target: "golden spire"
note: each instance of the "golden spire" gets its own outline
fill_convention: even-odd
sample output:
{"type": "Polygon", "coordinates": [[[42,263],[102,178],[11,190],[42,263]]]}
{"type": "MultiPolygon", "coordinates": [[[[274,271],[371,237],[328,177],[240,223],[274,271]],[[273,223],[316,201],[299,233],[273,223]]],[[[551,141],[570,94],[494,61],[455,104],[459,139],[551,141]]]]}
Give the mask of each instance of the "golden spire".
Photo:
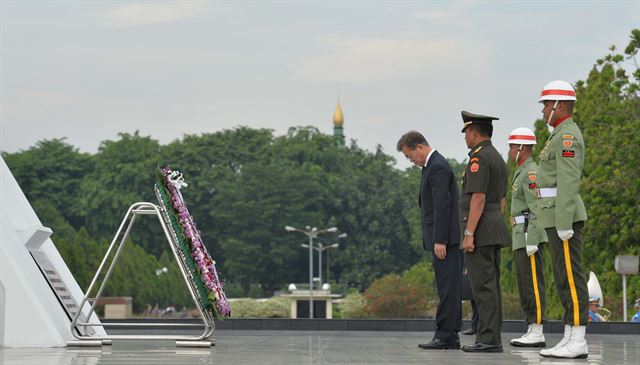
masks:
{"type": "Polygon", "coordinates": [[[343,126],[344,120],[343,113],[340,104],[339,100],[337,103],[336,109],[334,113],[333,118],[334,127],[341,127],[343,126]]]}

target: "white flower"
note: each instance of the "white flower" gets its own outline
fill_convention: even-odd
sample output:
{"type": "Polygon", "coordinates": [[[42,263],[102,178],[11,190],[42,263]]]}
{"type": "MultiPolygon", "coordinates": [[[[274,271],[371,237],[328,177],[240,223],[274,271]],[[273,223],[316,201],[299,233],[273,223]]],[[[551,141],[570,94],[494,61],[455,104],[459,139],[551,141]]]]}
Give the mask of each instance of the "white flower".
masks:
{"type": "Polygon", "coordinates": [[[179,190],[183,187],[187,187],[189,185],[184,181],[183,174],[176,170],[175,171],[171,171],[167,177],[168,182],[172,184],[175,188],[179,190]]]}

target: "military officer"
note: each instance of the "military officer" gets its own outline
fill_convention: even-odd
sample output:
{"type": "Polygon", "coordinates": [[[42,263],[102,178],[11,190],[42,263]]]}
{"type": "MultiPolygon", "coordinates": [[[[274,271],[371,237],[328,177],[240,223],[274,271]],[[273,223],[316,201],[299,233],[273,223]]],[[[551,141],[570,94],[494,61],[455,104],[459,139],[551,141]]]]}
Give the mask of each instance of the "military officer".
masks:
{"type": "Polygon", "coordinates": [[[544,104],[542,111],[544,119],[554,129],[541,152],[537,181],[538,188],[539,224],[546,229],[553,263],[553,272],[559,297],[565,310],[563,320],[565,324],[563,339],[554,347],[540,351],[540,355],[547,357],[574,358],[585,358],[589,355],[585,337],[586,325],[588,321],[588,306],[589,298],[586,278],[581,264],[582,242],[582,233],[587,216],[585,207],[579,193],[579,189],[585,154],[585,144],[579,128],[572,118],[573,107],[576,100],[575,89],[566,81],[552,81],[545,86],[538,101],[544,104]]]}
{"type": "Polygon", "coordinates": [[[515,128],[508,137],[509,150],[508,157],[517,164],[512,181],[511,212],[512,236],[512,246],[516,268],[518,289],[520,297],[520,302],[528,324],[527,332],[523,336],[510,340],[511,346],[526,347],[542,347],[546,346],[542,322],[544,317],[545,301],[545,287],[542,269],[542,252],[539,245],[547,240],[544,229],[538,226],[537,189],[537,165],[531,157],[533,147],[536,143],[536,137],[533,131],[527,128],[515,128]]]}
{"type": "Polygon", "coordinates": [[[465,252],[465,261],[474,298],[478,308],[479,320],[475,344],[463,346],[462,350],[468,352],[502,352],[501,338],[502,312],[500,280],[500,249],[510,244],[510,238],[505,220],[503,215],[508,178],[506,164],[492,144],[491,139],[493,130],[492,121],[499,119],[495,117],[473,114],[463,110],[462,117],[464,124],[462,131],[465,135],[465,140],[470,151],[468,164],[464,172],[460,205],[461,229],[464,233],[462,247],[465,252]]]}

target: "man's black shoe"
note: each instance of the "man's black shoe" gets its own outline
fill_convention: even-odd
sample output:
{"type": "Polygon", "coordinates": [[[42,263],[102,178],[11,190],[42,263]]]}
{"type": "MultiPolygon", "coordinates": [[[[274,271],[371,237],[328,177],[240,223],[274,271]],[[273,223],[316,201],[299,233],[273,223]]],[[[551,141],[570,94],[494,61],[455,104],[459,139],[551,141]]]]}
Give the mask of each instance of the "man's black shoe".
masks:
{"type": "Polygon", "coordinates": [[[476,329],[472,328],[468,328],[470,329],[467,329],[461,332],[464,335],[472,335],[476,334],[476,329]]]}
{"type": "Polygon", "coordinates": [[[448,342],[441,340],[437,338],[434,338],[433,340],[427,343],[423,344],[419,344],[418,347],[422,349],[430,350],[459,349],[460,349],[460,345],[459,341],[453,342],[448,342]]]}
{"type": "Polygon", "coordinates": [[[480,343],[481,342],[477,342],[472,345],[466,345],[462,347],[462,351],[469,352],[477,352],[498,353],[502,353],[503,349],[501,345],[492,345],[480,343]]]}

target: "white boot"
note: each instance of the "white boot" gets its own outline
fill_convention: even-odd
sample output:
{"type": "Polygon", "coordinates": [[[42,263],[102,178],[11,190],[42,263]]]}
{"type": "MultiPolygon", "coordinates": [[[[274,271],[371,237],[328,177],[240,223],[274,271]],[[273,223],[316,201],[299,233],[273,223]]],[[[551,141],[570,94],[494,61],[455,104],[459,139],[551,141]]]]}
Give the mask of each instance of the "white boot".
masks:
{"type": "Polygon", "coordinates": [[[586,326],[572,326],[570,335],[567,341],[564,342],[563,346],[559,347],[555,347],[549,351],[546,355],[541,353],[542,356],[560,358],[587,358],[588,354],[588,347],[585,338],[586,326]]]}
{"type": "Polygon", "coordinates": [[[562,347],[569,338],[571,334],[571,326],[565,324],[564,329],[564,335],[563,337],[558,344],[557,344],[552,348],[550,348],[544,349],[540,351],[540,355],[545,357],[549,356],[550,353],[558,348],[562,347]]]}
{"type": "Polygon", "coordinates": [[[543,324],[529,324],[528,330],[524,335],[519,338],[510,340],[510,344],[513,346],[520,347],[542,347],[546,346],[545,338],[543,332],[543,324]]]}

